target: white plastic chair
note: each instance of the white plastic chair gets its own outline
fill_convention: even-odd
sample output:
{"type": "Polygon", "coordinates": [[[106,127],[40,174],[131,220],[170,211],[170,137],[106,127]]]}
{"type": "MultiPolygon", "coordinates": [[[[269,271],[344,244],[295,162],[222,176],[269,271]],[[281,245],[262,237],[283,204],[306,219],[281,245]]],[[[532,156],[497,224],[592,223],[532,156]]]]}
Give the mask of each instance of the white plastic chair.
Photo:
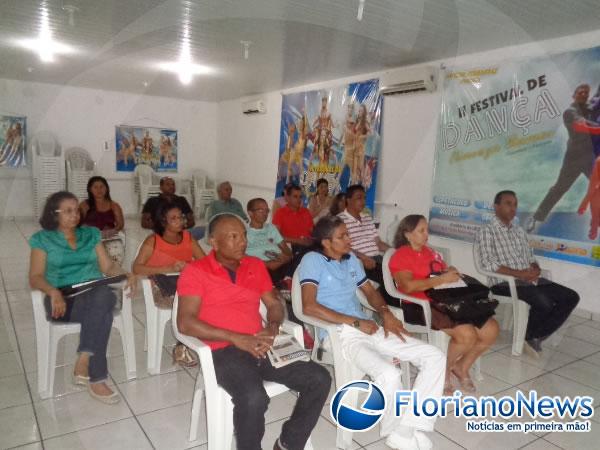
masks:
{"type": "MultiPolygon", "coordinates": [[[[315,348],[318,343],[319,330],[323,330],[327,333],[329,340],[333,357],[333,363],[336,391],[352,380],[362,379],[365,375],[359,368],[347,361],[342,352],[341,340],[337,331],[339,325],[328,322],[304,314],[303,310],[301,286],[297,270],[293,275],[291,296],[292,298],[292,306],[295,316],[304,323],[315,327],[315,348]]],[[[352,446],[352,432],[338,427],[336,441],[336,448],[347,449],[352,446]]],[[[408,389],[410,385],[410,368],[408,362],[402,362],[401,376],[403,386],[408,389]]],[[[347,394],[349,404],[357,404],[358,397],[355,392],[349,391],[347,394]]],[[[357,290],[361,304],[365,304],[366,300],[361,291],[357,290]]],[[[370,304],[367,308],[371,309],[370,304]]]]}
{"type": "MultiPolygon", "coordinates": [[[[206,399],[207,433],[208,437],[208,450],[221,450],[230,449],[234,432],[233,427],[233,406],[230,395],[217,384],[211,349],[197,338],[181,334],[177,327],[178,295],[176,295],[174,301],[172,312],[172,326],[176,339],[198,354],[201,367],[196,380],[193,398],[190,426],[189,441],[196,440],[203,391],[205,393],[206,399]]],[[[302,327],[289,321],[283,321],[282,330],[294,336],[302,347],[304,343],[302,327]]],[[[266,392],[270,398],[289,391],[287,387],[281,384],[265,381],[264,385],[266,392]]],[[[260,308],[261,316],[265,319],[266,309],[261,301],[260,308]]],[[[313,450],[310,437],[304,450],[313,450]]]]}
{"type": "Polygon", "coordinates": [[[75,194],[79,200],[83,200],[87,198],[87,183],[89,179],[94,173],[95,163],[87,151],[81,148],[75,147],[65,151],[67,190],[75,194]]]}
{"type": "MultiPolygon", "coordinates": [[[[509,287],[510,296],[505,296],[494,293],[490,291],[490,297],[496,299],[500,304],[504,305],[505,309],[501,323],[502,330],[509,330],[512,325],[513,331],[512,355],[517,356],[522,354],[528,322],[529,317],[530,307],[525,301],[519,299],[516,286],[516,282],[514,277],[485,270],[482,265],[478,246],[474,243],[473,248],[473,256],[476,269],[479,273],[487,277],[487,282],[490,288],[493,284],[492,278],[500,279],[507,282],[509,287]],[[512,321],[510,320],[512,310],[512,321]]],[[[542,276],[548,280],[552,280],[552,274],[546,270],[542,270],[542,276]]],[[[560,341],[560,335],[556,336],[560,341]]]]}
{"type": "Polygon", "coordinates": [[[216,190],[214,186],[214,182],[211,182],[206,174],[200,171],[194,171],[192,177],[192,190],[194,202],[194,211],[200,219],[204,219],[207,208],[213,200],[217,198],[216,190]]]}
{"type": "Polygon", "coordinates": [[[34,215],[40,217],[45,203],[48,196],[54,193],[65,189],[65,164],[62,149],[55,136],[51,133],[47,131],[38,131],[30,141],[30,153],[32,156],[34,215]]]}
{"type": "MultiPolygon", "coordinates": [[[[147,353],[147,369],[148,373],[154,375],[160,373],[165,330],[165,326],[171,319],[171,309],[160,308],[155,305],[152,290],[151,280],[147,278],[142,278],[142,284],[146,313],[146,331],[147,353]]],[[[178,275],[176,274],[166,274],[169,275],[178,275]]]]}
{"type": "MultiPolygon", "coordinates": [[[[431,327],[431,306],[429,301],[399,292],[396,286],[389,268],[389,262],[396,249],[390,248],[384,253],[382,264],[382,270],[385,289],[389,295],[401,301],[406,301],[417,304],[423,309],[425,320],[425,325],[420,325],[405,323],[405,327],[409,332],[419,334],[426,334],[428,343],[442,350],[446,355],[450,338],[444,331],[434,330],[431,327]]],[[[473,365],[474,378],[479,381],[483,379],[480,367],[480,358],[478,358],[473,365]]]]}
{"type": "Polygon", "coordinates": [[[140,204],[139,207],[141,213],[143,206],[150,197],[156,195],[160,194],[160,187],[159,180],[156,180],[157,177],[154,171],[150,166],[143,164],[138,164],[135,169],[135,186],[138,191],[140,204]]]}
{"type": "MultiPolygon", "coordinates": [[[[44,304],[44,295],[42,291],[32,289],[31,294],[32,300],[36,335],[38,382],[38,393],[42,399],[51,398],[53,394],[58,342],[66,335],[80,333],[81,327],[80,323],[71,323],[51,322],[47,320],[44,304]]],[[[122,311],[115,310],[112,326],[119,331],[123,348],[127,380],[136,379],[136,361],[131,300],[123,291],[122,311]]]]}

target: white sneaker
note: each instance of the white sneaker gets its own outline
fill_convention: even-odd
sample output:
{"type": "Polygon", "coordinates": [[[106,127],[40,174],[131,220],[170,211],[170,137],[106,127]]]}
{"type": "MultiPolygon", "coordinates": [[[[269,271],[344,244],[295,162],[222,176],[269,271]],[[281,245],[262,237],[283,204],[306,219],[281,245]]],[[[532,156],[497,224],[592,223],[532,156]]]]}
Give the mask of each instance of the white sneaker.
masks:
{"type": "Polygon", "coordinates": [[[420,448],[416,436],[414,436],[411,438],[407,438],[401,437],[395,433],[391,433],[386,439],[385,444],[389,447],[393,449],[400,450],[420,450],[420,448]]]}
{"type": "Polygon", "coordinates": [[[433,448],[433,444],[431,441],[424,432],[416,430],[415,430],[414,434],[418,444],[419,448],[419,450],[430,450],[433,448]]]}

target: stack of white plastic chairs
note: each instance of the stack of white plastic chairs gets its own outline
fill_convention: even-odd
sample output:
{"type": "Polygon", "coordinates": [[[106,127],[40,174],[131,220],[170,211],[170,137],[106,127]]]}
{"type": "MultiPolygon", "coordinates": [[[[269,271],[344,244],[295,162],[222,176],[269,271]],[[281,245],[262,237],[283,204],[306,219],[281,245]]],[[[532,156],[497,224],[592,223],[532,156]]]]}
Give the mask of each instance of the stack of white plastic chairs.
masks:
{"type": "Polygon", "coordinates": [[[138,164],[135,169],[134,182],[134,188],[138,195],[140,213],[143,208],[143,206],[150,197],[160,194],[160,178],[154,171],[151,166],[143,164],[138,164]]]}
{"type": "Polygon", "coordinates": [[[200,171],[194,171],[192,177],[192,183],[194,203],[194,209],[199,218],[203,218],[207,208],[213,200],[217,198],[216,185],[215,180],[210,180],[206,174],[200,171]]]}
{"type": "Polygon", "coordinates": [[[40,217],[45,203],[48,196],[54,193],[65,189],[65,166],[63,153],[60,145],[52,133],[45,131],[40,131],[34,135],[30,142],[30,154],[32,155],[33,183],[33,195],[34,213],[35,217],[40,217]]]}
{"type": "Polygon", "coordinates": [[[88,198],[87,191],[87,182],[94,174],[95,163],[87,151],[81,148],[74,147],[65,151],[66,167],[67,190],[76,195],[81,200],[88,198]]]}

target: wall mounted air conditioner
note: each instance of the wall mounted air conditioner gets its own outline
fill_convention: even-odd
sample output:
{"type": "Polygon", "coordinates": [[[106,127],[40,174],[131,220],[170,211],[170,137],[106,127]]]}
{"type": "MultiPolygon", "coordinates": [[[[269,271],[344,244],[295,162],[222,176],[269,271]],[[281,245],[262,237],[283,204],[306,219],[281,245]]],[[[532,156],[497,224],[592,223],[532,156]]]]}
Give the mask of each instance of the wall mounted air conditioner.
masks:
{"type": "Polygon", "coordinates": [[[242,110],[243,114],[266,114],[266,106],[264,100],[255,100],[247,101],[242,103],[242,110]]]}
{"type": "Polygon", "coordinates": [[[437,73],[434,67],[427,66],[427,67],[412,69],[398,69],[386,72],[381,75],[379,79],[379,93],[382,95],[390,95],[405,94],[419,92],[433,92],[436,88],[437,73]]]}

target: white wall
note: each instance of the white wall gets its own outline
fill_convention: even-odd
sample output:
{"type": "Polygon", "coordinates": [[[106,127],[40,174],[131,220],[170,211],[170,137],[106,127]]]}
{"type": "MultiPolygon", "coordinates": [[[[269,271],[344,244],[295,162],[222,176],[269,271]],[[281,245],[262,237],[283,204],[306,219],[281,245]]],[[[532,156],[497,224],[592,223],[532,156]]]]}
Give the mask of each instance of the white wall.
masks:
{"type": "MultiPolygon", "coordinates": [[[[194,169],[203,169],[210,174],[214,174],[216,170],[217,142],[217,104],[213,103],[129,94],[118,92],[0,79],[0,114],[23,115],[27,117],[27,135],[30,139],[37,131],[46,130],[54,133],[64,150],[73,147],[81,147],[87,150],[96,162],[96,172],[108,179],[113,197],[121,204],[126,214],[137,213],[137,202],[133,189],[132,174],[115,171],[115,126],[122,124],[173,128],[178,130],[179,146],[179,171],[175,176],[185,177],[194,169]],[[109,151],[103,151],[104,141],[109,141],[109,151]]],[[[0,168],[0,217],[33,216],[31,170],[27,169],[16,169],[0,168]]]]}
{"type": "MultiPolygon", "coordinates": [[[[383,142],[379,170],[376,200],[380,202],[377,214],[381,221],[382,236],[386,237],[387,228],[396,215],[400,217],[410,213],[428,214],[431,196],[431,185],[437,125],[441,96],[439,91],[435,93],[387,97],[384,104],[383,123],[383,142]]],[[[267,115],[244,116],[241,112],[241,99],[221,103],[219,109],[219,153],[217,157],[217,178],[231,180],[234,188],[234,195],[244,202],[256,195],[273,199],[277,167],[281,105],[281,92],[270,92],[259,96],[267,101],[267,115]]],[[[517,57],[532,57],[567,50],[590,47],[597,44],[600,35],[600,31],[547,41],[496,50],[443,61],[437,61],[430,64],[451,66],[455,64],[476,66],[517,57]]],[[[541,258],[542,267],[552,270],[555,280],[577,290],[581,296],[580,309],[600,314],[600,269],[541,258]]],[[[451,248],[453,264],[468,273],[474,273],[471,244],[432,236],[431,243],[451,248]]],[[[365,74],[351,78],[339,79],[295,88],[286,92],[309,90],[369,78],[378,74],[365,74]]]]}

